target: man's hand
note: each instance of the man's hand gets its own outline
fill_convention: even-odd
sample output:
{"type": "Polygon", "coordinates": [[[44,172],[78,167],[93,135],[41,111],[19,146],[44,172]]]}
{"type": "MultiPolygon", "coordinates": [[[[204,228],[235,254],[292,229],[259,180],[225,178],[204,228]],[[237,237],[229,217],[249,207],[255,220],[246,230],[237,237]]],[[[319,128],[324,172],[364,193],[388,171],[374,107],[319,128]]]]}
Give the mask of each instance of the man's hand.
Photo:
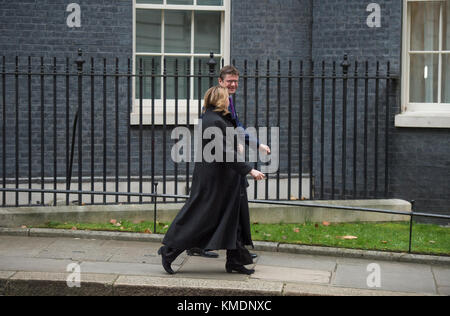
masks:
{"type": "Polygon", "coordinates": [[[255,169],[252,169],[250,173],[253,178],[258,181],[259,180],[263,180],[265,179],[265,175],[261,172],[255,169]]]}
{"type": "Polygon", "coordinates": [[[263,153],[267,155],[270,155],[271,153],[270,147],[266,145],[262,144],[259,146],[259,150],[263,153]]]}

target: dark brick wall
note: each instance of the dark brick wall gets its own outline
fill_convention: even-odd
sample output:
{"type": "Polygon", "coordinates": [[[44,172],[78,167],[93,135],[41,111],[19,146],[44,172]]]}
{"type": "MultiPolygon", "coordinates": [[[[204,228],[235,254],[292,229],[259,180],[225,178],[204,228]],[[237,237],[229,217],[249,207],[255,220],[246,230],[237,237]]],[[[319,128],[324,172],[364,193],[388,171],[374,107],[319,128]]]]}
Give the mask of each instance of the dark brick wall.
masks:
{"type": "Polygon", "coordinates": [[[74,1],[38,0],[27,0],[11,1],[1,0],[0,5],[1,27],[2,31],[0,35],[2,55],[61,57],[74,56],[78,48],[82,48],[85,53],[93,56],[110,58],[115,57],[127,58],[132,56],[132,22],[132,0],[100,0],[92,1],[84,0],[76,1],[81,7],[81,28],[68,28],[66,20],[70,13],[66,11],[67,6],[74,1]]]}
{"type": "Polygon", "coordinates": [[[232,59],[253,61],[257,59],[263,61],[267,60],[308,59],[311,57],[311,0],[248,0],[244,1],[232,1],[232,32],[231,47],[232,59]]]}

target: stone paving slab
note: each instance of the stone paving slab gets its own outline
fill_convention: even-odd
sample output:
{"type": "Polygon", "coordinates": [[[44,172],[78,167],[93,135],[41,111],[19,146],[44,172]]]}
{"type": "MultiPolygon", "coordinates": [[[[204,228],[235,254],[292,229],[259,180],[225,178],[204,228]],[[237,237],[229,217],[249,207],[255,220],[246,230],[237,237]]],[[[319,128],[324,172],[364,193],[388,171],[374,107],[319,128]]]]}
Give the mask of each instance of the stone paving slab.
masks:
{"type": "Polygon", "coordinates": [[[281,281],[310,283],[314,283],[329,284],[331,276],[331,272],[328,271],[314,270],[299,269],[282,267],[270,266],[266,266],[258,264],[256,271],[250,278],[271,281],[281,281]]]}
{"type": "MultiPolygon", "coordinates": [[[[376,289],[391,291],[437,294],[433,276],[431,270],[430,266],[410,264],[399,264],[387,262],[378,262],[380,275],[381,287],[376,289]]],[[[374,270],[368,271],[368,262],[362,262],[358,264],[338,264],[335,277],[332,285],[343,287],[348,287],[364,289],[369,289],[368,278],[374,270]]]]}
{"type": "Polygon", "coordinates": [[[112,249],[102,246],[105,242],[104,240],[74,239],[56,239],[53,243],[39,253],[38,257],[44,258],[67,259],[78,261],[86,260],[99,261],[107,261],[114,253],[112,249]]]}
{"type": "Polygon", "coordinates": [[[0,271],[11,271],[48,272],[66,272],[68,265],[74,261],[68,260],[42,258],[19,257],[7,256],[9,257],[0,256],[0,271]]]}
{"type": "Polygon", "coordinates": [[[8,236],[1,236],[0,249],[0,256],[19,256],[24,257],[26,256],[33,257],[37,255],[44,249],[45,249],[55,242],[57,240],[53,238],[32,238],[21,236],[22,237],[8,236]]]}
{"type": "Polygon", "coordinates": [[[269,266],[280,266],[293,268],[318,270],[333,271],[336,265],[336,258],[332,257],[328,257],[322,256],[319,257],[311,255],[292,254],[284,253],[258,252],[259,255],[258,264],[269,266]]]}
{"type": "Polygon", "coordinates": [[[405,292],[396,292],[377,290],[356,289],[352,288],[344,288],[329,286],[318,285],[289,283],[285,285],[283,293],[284,296],[418,296],[422,296],[422,294],[409,293],[405,292]]]}
{"type": "MultiPolygon", "coordinates": [[[[248,279],[248,276],[236,273],[228,274],[225,270],[225,256],[223,252],[219,252],[220,256],[218,259],[211,259],[199,257],[188,257],[185,263],[179,270],[175,277],[190,278],[213,279],[218,280],[243,281],[248,279]]],[[[254,267],[254,265],[249,265],[250,268],[254,267]]]]}
{"type": "Polygon", "coordinates": [[[283,286],[283,282],[269,282],[257,280],[237,281],[232,281],[222,280],[218,283],[216,280],[202,279],[190,279],[170,277],[162,278],[127,276],[120,276],[115,283],[114,288],[115,295],[123,295],[146,296],[153,295],[184,296],[222,296],[239,295],[278,296],[282,294],[283,286]]]}

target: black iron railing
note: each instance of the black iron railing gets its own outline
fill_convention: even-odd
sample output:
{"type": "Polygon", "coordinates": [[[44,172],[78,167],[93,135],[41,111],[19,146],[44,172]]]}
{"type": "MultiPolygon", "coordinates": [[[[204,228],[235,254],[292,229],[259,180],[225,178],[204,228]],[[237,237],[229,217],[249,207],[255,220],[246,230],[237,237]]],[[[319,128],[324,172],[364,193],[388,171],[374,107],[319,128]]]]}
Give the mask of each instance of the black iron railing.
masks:
{"type": "MultiPolygon", "coordinates": [[[[158,57],[135,60],[134,70],[132,59],[110,61],[85,58],[80,51],[76,60],[47,60],[41,57],[37,66],[34,58],[2,59],[1,77],[2,81],[2,146],[1,151],[2,205],[57,204],[59,190],[69,191],[76,181],[78,204],[146,203],[141,195],[136,202],[127,195],[125,201],[117,194],[111,202],[106,193],[101,201],[96,200],[94,194],[84,194],[83,191],[93,191],[138,193],[153,192],[154,184],[159,181],[162,194],[188,193],[194,162],[176,163],[170,160],[171,130],[182,125],[193,129],[194,119],[201,116],[202,97],[207,88],[216,83],[220,62],[213,56],[194,65],[186,59],[162,60],[158,57]],[[13,203],[7,202],[8,187],[16,189],[13,203]],[[19,200],[18,188],[29,194],[25,201],[19,200]],[[31,189],[36,189],[36,184],[40,186],[41,193],[38,200],[31,189]],[[52,200],[43,195],[50,189],[54,191],[52,200]],[[130,121],[134,114],[134,124],[130,121]]],[[[392,109],[396,100],[397,77],[390,74],[390,63],[376,62],[371,68],[368,61],[350,63],[346,55],[343,62],[318,62],[289,61],[285,63],[268,61],[262,68],[260,62],[232,62],[241,70],[240,87],[233,99],[244,125],[251,127],[279,127],[279,155],[280,165],[277,172],[268,174],[263,186],[252,182],[251,197],[260,200],[345,199],[389,197],[389,136],[393,123],[392,109]]],[[[73,203],[73,197],[65,192],[65,204],[73,203]]]]}

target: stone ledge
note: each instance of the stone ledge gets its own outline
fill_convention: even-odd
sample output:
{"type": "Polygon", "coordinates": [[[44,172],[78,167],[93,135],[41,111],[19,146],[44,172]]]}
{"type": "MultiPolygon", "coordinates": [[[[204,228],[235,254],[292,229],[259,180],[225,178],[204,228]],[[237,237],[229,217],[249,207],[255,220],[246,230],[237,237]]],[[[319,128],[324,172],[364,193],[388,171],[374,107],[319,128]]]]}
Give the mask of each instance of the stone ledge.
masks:
{"type": "Polygon", "coordinates": [[[68,273],[27,272],[17,272],[5,281],[6,283],[4,291],[6,296],[94,296],[108,296],[113,295],[113,285],[118,276],[114,275],[92,274],[83,274],[82,284],[80,288],[75,287],[71,288],[67,286],[67,281],[68,273]]]}
{"type": "MultiPolygon", "coordinates": [[[[406,214],[411,213],[411,203],[401,200],[393,199],[391,200],[355,200],[333,201],[302,201],[303,206],[292,206],[252,203],[249,204],[250,209],[251,221],[263,224],[293,223],[298,224],[306,222],[318,222],[327,221],[332,223],[347,222],[364,222],[373,221],[377,222],[394,221],[409,221],[410,215],[395,215],[371,212],[366,212],[351,210],[346,210],[320,207],[320,205],[327,205],[340,207],[344,206],[399,211],[406,214]]],[[[90,223],[107,222],[111,219],[126,219],[132,221],[154,221],[154,205],[147,204],[145,205],[102,205],[39,207],[12,207],[0,208],[0,222],[3,227],[16,228],[14,227],[43,225],[51,221],[60,222],[79,222],[90,223]]],[[[157,211],[157,220],[161,222],[171,222],[182,208],[182,204],[163,204],[159,203],[157,211]]]]}
{"type": "Polygon", "coordinates": [[[334,287],[329,285],[322,285],[278,282],[255,280],[250,279],[246,281],[233,281],[198,279],[183,279],[167,277],[154,277],[99,274],[84,274],[79,288],[69,288],[66,282],[67,274],[61,273],[29,272],[6,272],[0,271],[0,295],[11,296],[145,296],[266,296],[420,296],[427,294],[384,291],[334,287]]]}

